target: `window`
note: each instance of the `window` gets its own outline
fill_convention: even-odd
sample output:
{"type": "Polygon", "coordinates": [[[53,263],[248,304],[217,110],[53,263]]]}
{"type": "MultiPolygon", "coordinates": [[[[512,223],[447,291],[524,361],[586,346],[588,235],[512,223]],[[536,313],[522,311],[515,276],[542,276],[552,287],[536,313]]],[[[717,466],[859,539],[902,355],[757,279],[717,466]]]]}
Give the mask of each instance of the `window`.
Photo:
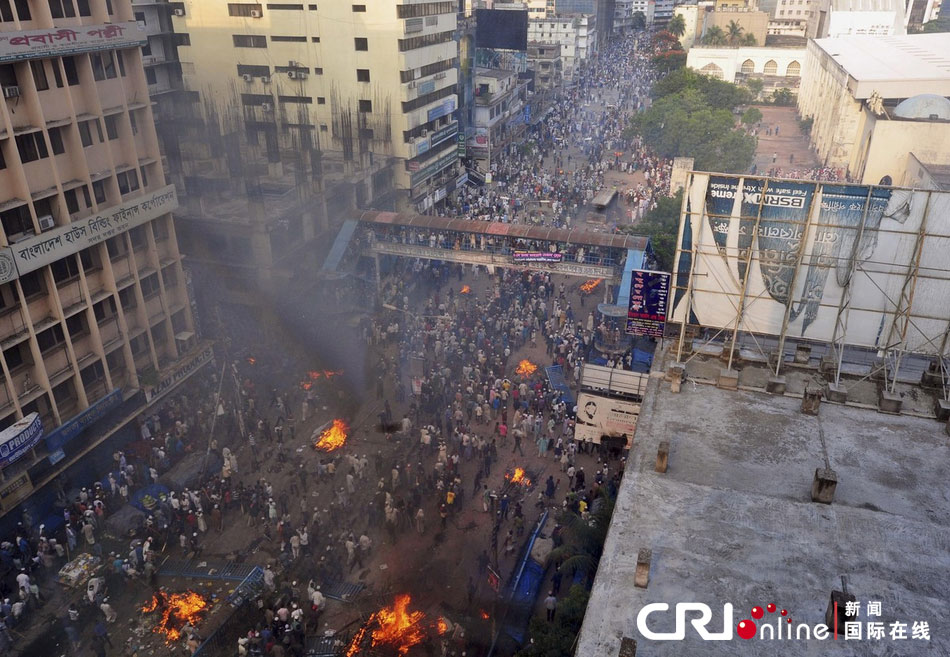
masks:
{"type": "Polygon", "coordinates": [[[145,68],[145,74],[148,85],[153,85],[157,84],[157,76],[154,68],[145,68]]]}
{"type": "Polygon", "coordinates": [[[45,141],[42,132],[27,133],[29,134],[20,135],[15,138],[21,161],[25,163],[48,157],[49,155],[45,141]]]}
{"type": "Polygon", "coordinates": [[[138,176],[135,170],[130,170],[116,174],[119,187],[120,193],[124,195],[139,189],[139,185],[138,176]]]}
{"type": "Polygon", "coordinates": [[[228,12],[229,16],[244,17],[252,17],[252,12],[256,12],[256,15],[261,15],[262,9],[262,4],[244,3],[228,3],[228,12]]]}
{"type": "Polygon", "coordinates": [[[148,186],[148,179],[146,171],[147,169],[147,165],[143,165],[141,171],[141,182],[143,188],[148,186]]]}
{"type": "Polygon", "coordinates": [[[147,336],[143,333],[130,341],[130,346],[133,356],[137,358],[149,352],[148,341],[147,336]]]}
{"type": "Polygon", "coordinates": [[[233,43],[234,47],[247,48],[266,48],[266,37],[262,35],[233,35],[233,43]]]}
{"type": "Polygon", "coordinates": [[[368,42],[367,38],[361,37],[354,38],[355,51],[368,51],[368,42]]]}
{"type": "Polygon", "coordinates": [[[54,154],[57,155],[65,152],[64,144],[62,136],[62,129],[59,127],[55,127],[48,130],[50,145],[54,154]]]}
{"type": "Polygon", "coordinates": [[[110,295],[93,306],[94,315],[97,323],[101,323],[105,320],[115,316],[116,312],[116,305],[113,296],[110,295]]]}
{"type": "Polygon", "coordinates": [[[80,373],[81,379],[83,386],[87,388],[105,378],[103,366],[101,360],[96,360],[95,362],[83,369],[80,373]]]}
{"type": "Polygon", "coordinates": [[[177,285],[177,273],[174,266],[168,266],[162,272],[162,280],[166,289],[176,287],[177,285]]]}
{"type": "Polygon", "coordinates": [[[174,39],[177,46],[191,46],[189,33],[174,33],[174,39]]]}
{"type": "Polygon", "coordinates": [[[67,84],[70,86],[75,86],[79,84],[79,78],[75,60],[75,58],[71,56],[62,58],[63,66],[66,76],[67,84]]]}
{"type": "Polygon", "coordinates": [[[366,5],[361,5],[356,4],[352,5],[352,11],[356,13],[365,13],[366,11],[366,5]]]}
{"type": "Polygon", "coordinates": [[[270,67],[261,65],[247,65],[237,64],[237,71],[238,75],[250,75],[253,77],[261,77],[270,75],[270,67]]]}
{"type": "Polygon", "coordinates": [[[115,79],[117,76],[113,51],[104,51],[98,52],[90,53],[90,59],[92,64],[94,79],[98,81],[105,79],[115,79]]]}
{"type": "Polygon", "coordinates": [[[260,106],[266,104],[273,104],[273,97],[268,94],[241,94],[242,104],[244,106],[260,106]]]}
{"type": "Polygon", "coordinates": [[[45,352],[61,344],[65,341],[64,333],[60,324],[57,324],[36,335],[37,341],[41,352],[45,352]]]}
{"type": "Polygon", "coordinates": [[[128,115],[132,134],[134,135],[138,134],[138,129],[137,125],[136,114],[134,110],[130,111],[128,115]]]}
{"type": "Polygon", "coordinates": [[[53,274],[54,281],[57,283],[62,283],[79,276],[79,266],[74,254],[53,262],[49,265],[53,274]]]}
{"type": "Polygon", "coordinates": [[[326,101],[325,97],[317,97],[317,104],[319,105],[323,105],[327,102],[326,101]]]}
{"type": "Polygon", "coordinates": [[[104,117],[106,132],[110,141],[118,139],[119,135],[118,130],[118,115],[109,115],[104,117]]]}
{"type": "Polygon", "coordinates": [[[52,59],[50,62],[54,77],[55,83],[58,88],[62,88],[64,84],[58,60],[52,59]]]}
{"type": "Polygon", "coordinates": [[[0,223],[2,223],[4,232],[9,240],[24,233],[34,233],[34,226],[31,214],[27,205],[23,205],[0,212],[0,223]]]}
{"type": "Polygon", "coordinates": [[[144,298],[148,299],[154,296],[160,292],[160,286],[157,272],[142,279],[141,280],[142,293],[144,298]]]}
{"type": "Polygon", "coordinates": [[[164,219],[158,219],[152,222],[153,235],[156,242],[164,241],[168,239],[169,237],[168,225],[164,219]]]}
{"type": "Polygon", "coordinates": [[[124,359],[122,349],[119,348],[112,351],[106,355],[106,362],[111,373],[115,376],[124,366],[124,359]]]}
{"type": "Polygon", "coordinates": [[[157,347],[166,343],[167,341],[167,332],[164,323],[160,321],[150,328],[150,332],[153,342],[157,347]]]}
{"type": "Polygon", "coordinates": [[[786,72],[786,77],[799,77],[801,68],[800,63],[796,61],[792,61],[787,67],[786,72]]]}
{"type": "Polygon", "coordinates": [[[141,47],[141,54],[144,56],[148,56],[152,55],[152,51],[151,48],[150,43],[147,43],[141,47]]]}
{"type": "Polygon", "coordinates": [[[769,60],[764,67],[764,75],[777,75],[777,63],[773,60],[769,60]]]}
{"type": "Polygon", "coordinates": [[[5,87],[10,86],[18,86],[18,80],[14,66],[11,64],[0,65],[0,85],[5,87]]]}
{"type": "Polygon", "coordinates": [[[312,97],[306,96],[278,96],[278,100],[282,103],[299,104],[312,104],[313,100],[312,97]]]}
{"type": "Polygon", "coordinates": [[[399,48],[401,52],[412,50],[424,47],[448,42],[453,40],[453,31],[447,31],[438,33],[398,40],[399,48]]]}
{"type": "Polygon", "coordinates": [[[370,71],[367,69],[357,69],[356,74],[357,72],[357,80],[360,82],[370,82],[370,71]]]}
{"type": "Polygon", "coordinates": [[[0,170],[5,169],[6,167],[5,159],[3,155],[3,150],[1,145],[0,147],[0,170]]]}
{"type": "MultiPolygon", "coordinates": [[[[129,286],[119,291],[119,298],[122,309],[127,312],[133,310],[137,305],[137,301],[134,290],[134,286],[129,286]]],[[[133,347],[133,352],[135,351],[133,347]]]]}
{"type": "Polygon", "coordinates": [[[320,131],[323,132],[328,132],[328,126],[325,124],[320,124],[320,131]]]}
{"type": "Polygon", "coordinates": [[[402,102],[402,108],[404,113],[420,108],[426,105],[455,94],[455,86],[449,86],[431,93],[418,97],[412,101],[402,102]]]}
{"type": "Polygon", "coordinates": [[[368,113],[372,112],[372,100],[366,100],[360,99],[358,102],[358,111],[362,113],[368,113]]]}
{"type": "Polygon", "coordinates": [[[16,369],[25,364],[29,364],[24,360],[20,344],[11,347],[4,351],[3,352],[3,356],[6,362],[7,366],[11,371],[16,369]]]}
{"type": "Polygon", "coordinates": [[[24,297],[28,299],[45,292],[45,287],[43,281],[42,270],[37,270],[20,276],[19,281],[22,288],[24,297]]]}
{"type": "Polygon", "coordinates": [[[67,330],[70,336],[71,340],[75,340],[88,333],[88,327],[85,318],[85,312],[81,312],[66,319],[67,330]]]}
{"type": "Polygon", "coordinates": [[[129,235],[133,250],[136,251],[147,246],[147,239],[145,226],[137,226],[129,231],[129,235]]]}
{"type": "Polygon", "coordinates": [[[308,9],[312,11],[316,11],[317,9],[317,4],[309,4],[308,7],[308,9]]]}
{"type": "Polygon", "coordinates": [[[313,36],[315,37],[311,37],[311,41],[314,43],[320,43],[320,37],[318,36],[313,36]]]}
{"type": "Polygon", "coordinates": [[[114,14],[114,11],[111,0],[105,0],[106,7],[107,11],[107,14],[110,15],[110,16],[114,14]]]}
{"type": "Polygon", "coordinates": [[[49,0],[49,6],[51,13],[53,19],[68,17],[75,17],[75,11],[71,0],[49,0]]]}
{"type": "Polygon", "coordinates": [[[363,128],[359,132],[360,139],[367,140],[372,140],[374,137],[374,133],[373,129],[363,128]]]}
{"type": "Polygon", "coordinates": [[[741,68],[741,73],[747,75],[754,73],[754,63],[751,59],[747,59],[742,63],[741,68]]]}
{"type": "Polygon", "coordinates": [[[305,43],[307,40],[306,36],[284,36],[276,35],[271,37],[271,42],[300,42],[305,43]]]}
{"type": "Polygon", "coordinates": [[[45,61],[35,59],[29,61],[37,90],[41,91],[49,89],[49,85],[45,68],[45,61]]]}
{"type": "Polygon", "coordinates": [[[303,4],[293,4],[273,3],[269,3],[265,6],[270,10],[303,10],[303,4]]]}
{"type": "Polygon", "coordinates": [[[91,16],[91,12],[90,7],[89,0],[77,0],[78,12],[80,16],[88,17],[91,16]]]}
{"type": "Polygon", "coordinates": [[[84,199],[85,207],[90,208],[92,207],[93,203],[90,195],[88,186],[84,185],[81,187],[84,199]]]}
{"type": "Polygon", "coordinates": [[[397,5],[397,18],[401,19],[419,17],[449,13],[455,13],[457,9],[453,2],[445,1],[440,2],[427,2],[418,4],[404,5],[397,5]]]}
{"type": "Polygon", "coordinates": [[[313,69],[314,74],[317,75],[323,75],[323,68],[321,67],[317,67],[313,69]]]}
{"type": "Polygon", "coordinates": [[[111,260],[115,260],[117,258],[126,254],[127,252],[127,247],[124,235],[120,235],[110,238],[106,241],[107,251],[111,260]]]}
{"type": "Polygon", "coordinates": [[[99,180],[92,183],[93,193],[95,199],[97,204],[104,204],[106,200],[105,180],[99,180]]]}
{"type": "Polygon", "coordinates": [[[69,214],[74,214],[79,212],[80,208],[76,189],[70,189],[68,190],[64,190],[64,196],[67,208],[69,214]]]}
{"type": "Polygon", "coordinates": [[[144,24],[142,25],[147,25],[146,16],[144,12],[134,12],[134,17],[135,21],[144,24]]]}

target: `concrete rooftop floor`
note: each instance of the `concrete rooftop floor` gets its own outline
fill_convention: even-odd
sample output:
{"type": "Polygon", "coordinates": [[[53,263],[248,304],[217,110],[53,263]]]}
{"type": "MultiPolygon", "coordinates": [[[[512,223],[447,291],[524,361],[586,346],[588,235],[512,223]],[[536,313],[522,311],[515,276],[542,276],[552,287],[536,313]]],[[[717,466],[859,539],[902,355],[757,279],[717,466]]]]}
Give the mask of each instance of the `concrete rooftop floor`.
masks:
{"type": "Polygon", "coordinates": [[[799,399],[685,383],[680,394],[671,394],[669,382],[653,377],[642,409],[635,441],[575,655],[586,657],[616,657],[622,635],[637,640],[637,657],[676,655],[862,655],[950,655],[950,485],[947,480],[948,436],[936,420],[892,415],[839,405],[822,404],[819,417],[801,414],[799,399]],[[683,641],[650,641],[637,633],[636,616],[645,603],[670,603],[670,613],[650,615],[650,629],[669,633],[674,627],[673,606],[678,602],[704,602],[714,610],[710,631],[722,631],[723,602],[734,604],[734,624],[748,617],[752,606],[773,603],[790,611],[795,624],[822,624],[832,589],[841,589],[841,574],[849,578],[849,590],[861,604],[860,621],[896,621],[929,621],[931,640],[842,641],[765,641],[761,640],[703,641],[690,626],[683,641]],[[826,456],[839,478],[833,505],[812,503],[810,490],[816,468],[824,466],[826,456]],[[638,549],[652,548],[649,587],[644,589],[633,586],[638,549]],[[670,440],[669,470],[665,475],[654,472],[658,442],[670,440]],[[881,618],[865,616],[866,601],[881,601],[881,618]]]}

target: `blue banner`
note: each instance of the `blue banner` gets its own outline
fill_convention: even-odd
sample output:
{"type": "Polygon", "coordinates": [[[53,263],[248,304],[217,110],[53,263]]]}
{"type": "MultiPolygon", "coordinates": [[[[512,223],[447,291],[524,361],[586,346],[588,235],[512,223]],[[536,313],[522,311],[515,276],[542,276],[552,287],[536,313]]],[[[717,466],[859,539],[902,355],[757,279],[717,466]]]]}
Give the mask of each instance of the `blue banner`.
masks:
{"type": "Polygon", "coordinates": [[[86,428],[100,419],[110,411],[122,403],[121,389],[116,389],[111,392],[49,434],[45,439],[49,452],[55,452],[61,449],[66,443],[76,437],[86,428]]]}
{"type": "Polygon", "coordinates": [[[43,430],[42,420],[36,412],[28,415],[0,433],[0,467],[4,467],[14,462],[35,446],[42,436],[43,430]]]}

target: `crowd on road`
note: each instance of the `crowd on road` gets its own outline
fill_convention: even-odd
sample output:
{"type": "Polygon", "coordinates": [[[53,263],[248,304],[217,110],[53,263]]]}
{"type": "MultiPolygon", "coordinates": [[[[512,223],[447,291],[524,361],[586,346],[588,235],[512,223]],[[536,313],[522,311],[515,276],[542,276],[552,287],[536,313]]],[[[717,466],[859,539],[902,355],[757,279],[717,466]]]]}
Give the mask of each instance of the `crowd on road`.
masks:
{"type": "Polygon", "coordinates": [[[531,222],[559,227],[572,225],[601,190],[614,188],[637,219],[653,205],[655,195],[668,193],[672,162],[655,156],[639,139],[626,133],[631,115],[647,103],[655,72],[649,61],[650,53],[641,49],[647,43],[645,38],[616,42],[590,60],[573,85],[556,90],[549,108],[538,122],[529,128],[523,142],[510,145],[494,157],[491,165],[492,183],[479,187],[466,187],[447,205],[446,214],[471,219],[506,222],[531,222]],[[623,185],[609,181],[609,172],[631,173],[641,171],[644,179],[635,185],[623,185]]]}
{"type": "Polygon", "coordinates": [[[773,177],[815,181],[822,182],[852,182],[843,169],[828,167],[794,168],[770,167],[767,172],[768,176],[773,177]]]}

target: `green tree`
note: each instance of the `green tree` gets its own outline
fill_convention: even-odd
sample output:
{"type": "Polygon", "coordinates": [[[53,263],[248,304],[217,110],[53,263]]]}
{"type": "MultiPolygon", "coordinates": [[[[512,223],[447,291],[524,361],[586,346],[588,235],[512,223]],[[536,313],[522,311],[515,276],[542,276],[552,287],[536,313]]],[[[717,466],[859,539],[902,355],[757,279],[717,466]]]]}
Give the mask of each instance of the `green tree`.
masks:
{"type": "Polygon", "coordinates": [[[687,56],[685,52],[681,50],[671,50],[663,53],[659,53],[652,58],[652,62],[657,71],[662,74],[666,74],[677,70],[685,68],[686,60],[687,56]]]}
{"type": "Polygon", "coordinates": [[[741,38],[742,38],[744,31],[743,27],[735,20],[730,20],[726,29],[726,36],[730,46],[738,46],[741,38]]]}
{"type": "Polygon", "coordinates": [[[745,84],[749,91],[751,92],[753,99],[757,99],[761,93],[763,89],[764,84],[761,78],[749,78],[745,84]]]}
{"type": "Polygon", "coordinates": [[[602,554],[615,501],[603,495],[595,499],[587,519],[571,511],[564,511],[558,515],[558,521],[564,531],[564,543],[549,554],[550,562],[559,563],[565,577],[571,577],[574,572],[581,572],[587,579],[588,583],[592,582],[602,554]]]}
{"type": "Polygon", "coordinates": [[[732,110],[741,105],[749,104],[753,99],[749,91],[738,86],[718,79],[703,75],[689,68],[684,68],[672,72],[656,82],[653,89],[653,98],[660,98],[689,89],[694,89],[700,92],[707,103],[717,108],[732,110]]]}
{"type": "Polygon", "coordinates": [[[516,657],[562,657],[573,654],[574,642],[581,627],[589,598],[589,593],[582,586],[574,585],[565,597],[559,600],[554,623],[548,621],[542,617],[536,617],[531,620],[529,628],[530,643],[516,653],[516,657]]]}
{"type": "Polygon", "coordinates": [[[636,30],[644,30],[646,27],[646,17],[643,11],[636,11],[633,15],[633,28],[636,30]]]}
{"type": "Polygon", "coordinates": [[[788,106],[794,104],[794,96],[790,89],[786,88],[782,88],[773,91],[772,97],[772,101],[775,105],[788,106]]]}
{"type": "Polygon", "coordinates": [[[702,44],[712,46],[722,46],[727,44],[728,40],[725,32],[719,26],[713,25],[707,29],[702,38],[702,44]]]}
{"type": "Polygon", "coordinates": [[[624,228],[625,232],[649,237],[657,260],[657,267],[664,271],[672,272],[672,267],[679,227],[683,193],[681,188],[673,197],[666,197],[662,196],[657,198],[657,207],[648,211],[638,224],[624,228]]]}
{"type": "Polygon", "coordinates": [[[739,44],[741,46],[757,46],[757,40],[754,34],[750,33],[747,33],[740,39],[739,44]]]}
{"type": "Polygon", "coordinates": [[[750,126],[755,124],[762,120],[763,116],[761,111],[757,108],[753,107],[749,107],[743,114],[740,121],[745,125],[750,126]]]}
{"type": "Polygon", "coordinates": [[[686,33],[686,23],[684,17],[680,14],[676,14],[671,19],[667,27],[668,31],[679,38],[680,38],[686,33]]]}
{"type": "Polygon", "coordinates": [[[813,117],[808,117],[808,118],[800,120],[799,123],[800,130],[803,135],[809,135],[813,126],[814,121],[813,117]]]}

